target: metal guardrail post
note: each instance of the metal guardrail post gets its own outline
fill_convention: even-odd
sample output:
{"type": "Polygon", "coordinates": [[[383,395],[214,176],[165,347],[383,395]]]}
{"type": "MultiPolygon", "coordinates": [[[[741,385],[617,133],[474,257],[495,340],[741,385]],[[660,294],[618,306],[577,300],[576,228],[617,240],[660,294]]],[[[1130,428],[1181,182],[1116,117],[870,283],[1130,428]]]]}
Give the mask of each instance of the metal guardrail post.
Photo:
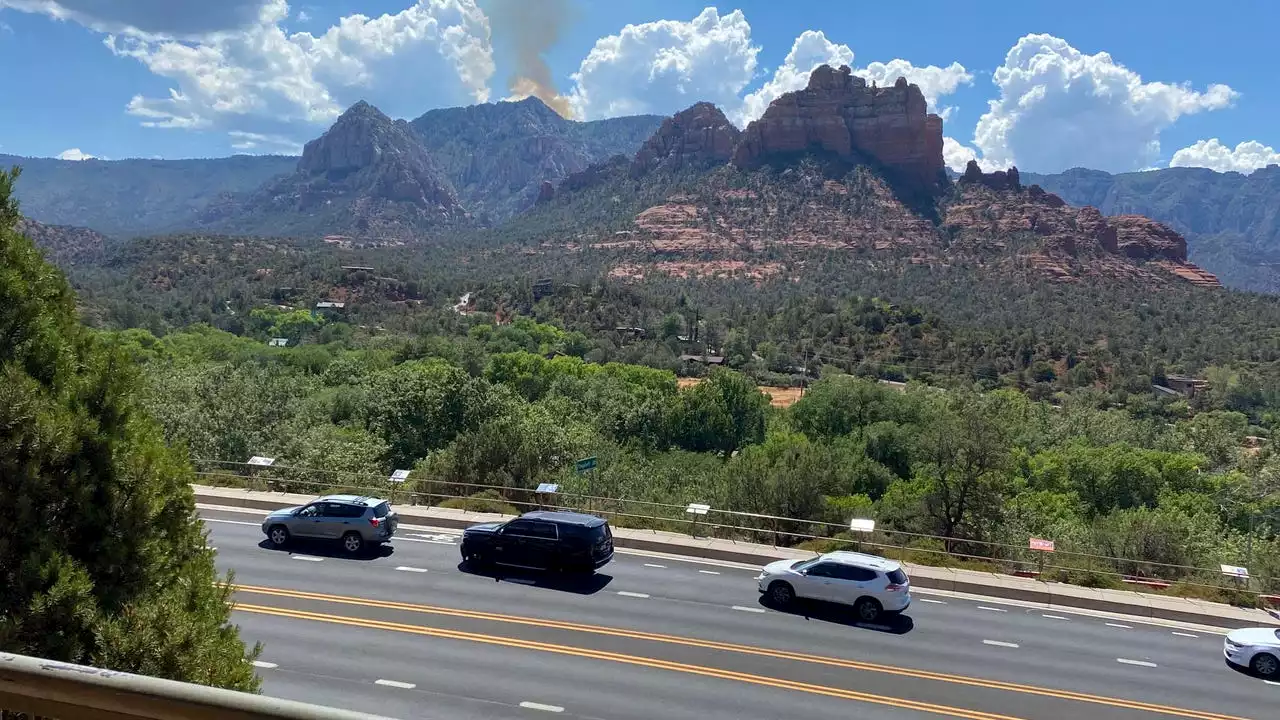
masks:
{"type": "Polygon", "coordinates": [[[65,720],[391,720],[385,717],[210,687],[0,652],[0,709],[65,720]]]}

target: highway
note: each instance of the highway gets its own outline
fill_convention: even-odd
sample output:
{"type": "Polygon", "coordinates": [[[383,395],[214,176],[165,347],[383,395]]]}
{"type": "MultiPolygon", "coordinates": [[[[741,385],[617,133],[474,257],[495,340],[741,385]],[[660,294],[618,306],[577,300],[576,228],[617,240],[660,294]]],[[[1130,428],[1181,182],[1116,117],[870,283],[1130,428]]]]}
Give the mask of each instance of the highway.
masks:
{"type": "Polygon", "coordinates": [[[552,715],[610,720],[743,720],[747,718],[1072,718],[1275,718],[1280,707],[1280,687],[1234,672],[1221,659],[1221,635],[1205,629],[919,591],[906,615],[884,626],[857,626],[841,611],[818,607],[783,613],[760,603],[752,568],[624,551],[591,580],[568,581],[472,574],[460,568],[456,531],[401,526],[395,542],[373,558],[347,559],[336,546],[309,544],[280,551],[265,546],[257,514],[202,508],[221,570],[234,572],[237,608],[233,615],[246,641],[265,644],[258,666],[268,695],[405,718],[540,718],[552,715]]]}

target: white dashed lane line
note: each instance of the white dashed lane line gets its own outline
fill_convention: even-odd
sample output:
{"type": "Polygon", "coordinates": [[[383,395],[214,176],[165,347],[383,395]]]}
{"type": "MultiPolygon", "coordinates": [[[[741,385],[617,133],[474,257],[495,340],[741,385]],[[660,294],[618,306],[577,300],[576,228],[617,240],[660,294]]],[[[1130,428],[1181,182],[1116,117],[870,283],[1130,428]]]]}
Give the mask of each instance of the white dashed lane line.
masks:
{"type": "Polygon", "coordinates": [[[982,610],[996,612],[1004,613],[1009,612],[1005,609],[986,606],[977,606],[977,609],[982,610]]]}
{"type": "Polygon", "coordinates": [[[255,660],[252,664],[258,668],[266,669],[270,669],[277,668],[279,664],[259,660],[255,660]]]}
{"type": "Polygon", "coordinates": [[[1107,622],[1106,626],[1124,629],[1133,629],[1132,626],[1117,623],[1107,622]]]}
{"type": "Polygon", "coordinates": [[[753,613],[765,613],[766,611],[762,608],[756,608],[741,606],[732,606],[731,609],[737,611],[753,613]]]}
{"type": "Polygon", "coordinates": [[[429,571],[424,568],[419,568],[407,566],[399,566],[395,568],[398,571],[414,573],[425,573],[429,571]]]}
{"type": "Polygon", "coordinates": [[[644,566],[646,567],[664,569],[667,567],[664,565],[649,563],[645,563],[644,566]]]}
{"type": "Polygon", "coordinates": [[[984,639],[983,643],[987,645],[1016,649],[1020,647],[1019,644],[1007,642],[984,639]]]}
{"type": "Polygon", "coordinates": [[[519,706],[526,709],[537,710],[554,713],[560,713],[564,711],[563,707],[539,703],[525,701],[520,703],[519,706]]]}
{"type": "Polygon", "coordinates": [[[937,600],[926,598],[917,598],[917,602],[932,604],[940,604],[945,605],[948,604],[944,601],[937,600]]]}
{"type": "Polygon", "coordinates": [[[699,570],[698,572],[703,574],[714,575],[719,575],[722,573],[715,571],[703,570],[699,570]]]}
{"type": "Polygon", "coordinates": [[[618,591],[617,593],[619,596],[644,599],[650,598],[650,594],[632,592],[626,591],[618,591]]]}
{"type": "Polygon", "coordinates": [[[1172,635],[1191,638],[1197,638],[1200,636],[1193,634],[1184,632],[1174,631],[1173,630],[1172,635]]]}
{"type": "Polygon", "coordinates": [[[302,555],[291,555],[290,557],[295,560],[305,561],[312,562],[322,562],[324,558],[312,556],[302,555]]]}
{"type": "Polygon", "coordinates": [[[1049,619],[1062,620],[1068,620],[1068,618],[1063,616],[1054,615],[1046,614],[1042,614],[1042,617],[1049,619]]]}
{"type": "Polygon", "coordinates": [[[1145,661],[1127,659],[1125,658],[1118,658],[1115,660],[1119,663],[1130,665],[1153,668],[1158,667],[1157,664],[1145,661]]]}
{"type": "Polygon", "coordinates": [[[417,686],[413,683],[409,683],[392,680],[383,679],[379,679],[374,682],[379,685],[403,689],[413,689],[417,686]]]}

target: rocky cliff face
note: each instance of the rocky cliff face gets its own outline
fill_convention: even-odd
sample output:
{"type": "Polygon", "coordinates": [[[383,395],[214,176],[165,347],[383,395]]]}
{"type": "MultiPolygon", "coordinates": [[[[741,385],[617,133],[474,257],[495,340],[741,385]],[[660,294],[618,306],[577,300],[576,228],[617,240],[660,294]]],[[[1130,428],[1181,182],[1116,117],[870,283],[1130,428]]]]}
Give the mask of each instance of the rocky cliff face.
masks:
{"type": "Polygon", "coordinates": [[[909,191],[933,193],[946,184],[942,153],[942,119],[928,112],[925,98],[918,87],[901,78],[891,87],[879,88],[870,86],[847,67],[836,69],[824,65],[813,71],[806,89],[786,94],[775,100],[761,117],[747,127],[733,155],[732,162],[740,168],[752,168],[769,161],[770,157],[818,151],[854,164],[870,161],[887,171],[909,191]]]}
{"type": "Polygon", "coordinates": [[[942,229],[972,248],[1009,249],[1009,240],[1028,235],[1036,238],[1037,242],[1016,248],[1035,266],[1059,280],[1070,280],[1074,277],[1059,260],[1085,260],[1088,267],[1099,273],[1124,277],[1140,271],[1143,264],[1150,264],[1196,285],[1221,286],[1216,277],[1187,261],[1186,240],[1173,229],[1159,222],[1137,215],[1105,216],[1093,206],[1074,207],[1036,185],[1023,189],[1016,169],[983,174],[972,161],[957,184],[955,195],[946,206],[942,229]]]}
{"type": "Polygon", "coordinates": [[[65,268],[83,264],[88,265],[98,265],[104,260],[108,238],[95,231],[87,228],[61,225],[49,225],[25,218],[19,218],[16,229],[42,250],[50,261],[65,268]]]}
{"type": "Polygon", "coordinates": [[[632,175],[639,176],[657,169],[706,168],[727,163],[731,158],[741,133],[716,106],[710,103],[701,102],[664,120],[661,126],[638,151],[632,163],[632,175]]]}
{"type": "Polygon", "coordinates": [[[221,230],[268,235],[311,235],[346,234],[410,240],[423,230],[463,219],[467,216],[447,178],[441,173],[407,123],[391,119],[363,100],[347,110],[326,133],[307,144],[294,172],[269,183],[248,198],[229,197],[206,212],[204,225],[221,230]]]}

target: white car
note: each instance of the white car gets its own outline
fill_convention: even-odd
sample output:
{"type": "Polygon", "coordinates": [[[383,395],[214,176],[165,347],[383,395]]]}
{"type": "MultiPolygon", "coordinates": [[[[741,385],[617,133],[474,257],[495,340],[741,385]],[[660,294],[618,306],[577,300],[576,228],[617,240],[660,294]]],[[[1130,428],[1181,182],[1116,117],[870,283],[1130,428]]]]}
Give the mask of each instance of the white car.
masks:
{"type": "Polygon", "coordinates": [[[897,613],[906,610],[911,601],[909,579],[898,562],[872,555],[843,551],[829,553],[810,560],[784,560],[768,564],[757,578],[759,591],[777,606],[785,606],[799,598],[851,605],[858,619],[864,622],[873,622],[885,613],[897,613]]]}
{"type": "Polygon", "coordinates": [[[1235,666],[1248,669],[1259,677],[1270,680],[1280,680],[1280,628],[1246,628],[1230,631],[1224,642],[1224,656],[1229,663],[1235,666]]]}

